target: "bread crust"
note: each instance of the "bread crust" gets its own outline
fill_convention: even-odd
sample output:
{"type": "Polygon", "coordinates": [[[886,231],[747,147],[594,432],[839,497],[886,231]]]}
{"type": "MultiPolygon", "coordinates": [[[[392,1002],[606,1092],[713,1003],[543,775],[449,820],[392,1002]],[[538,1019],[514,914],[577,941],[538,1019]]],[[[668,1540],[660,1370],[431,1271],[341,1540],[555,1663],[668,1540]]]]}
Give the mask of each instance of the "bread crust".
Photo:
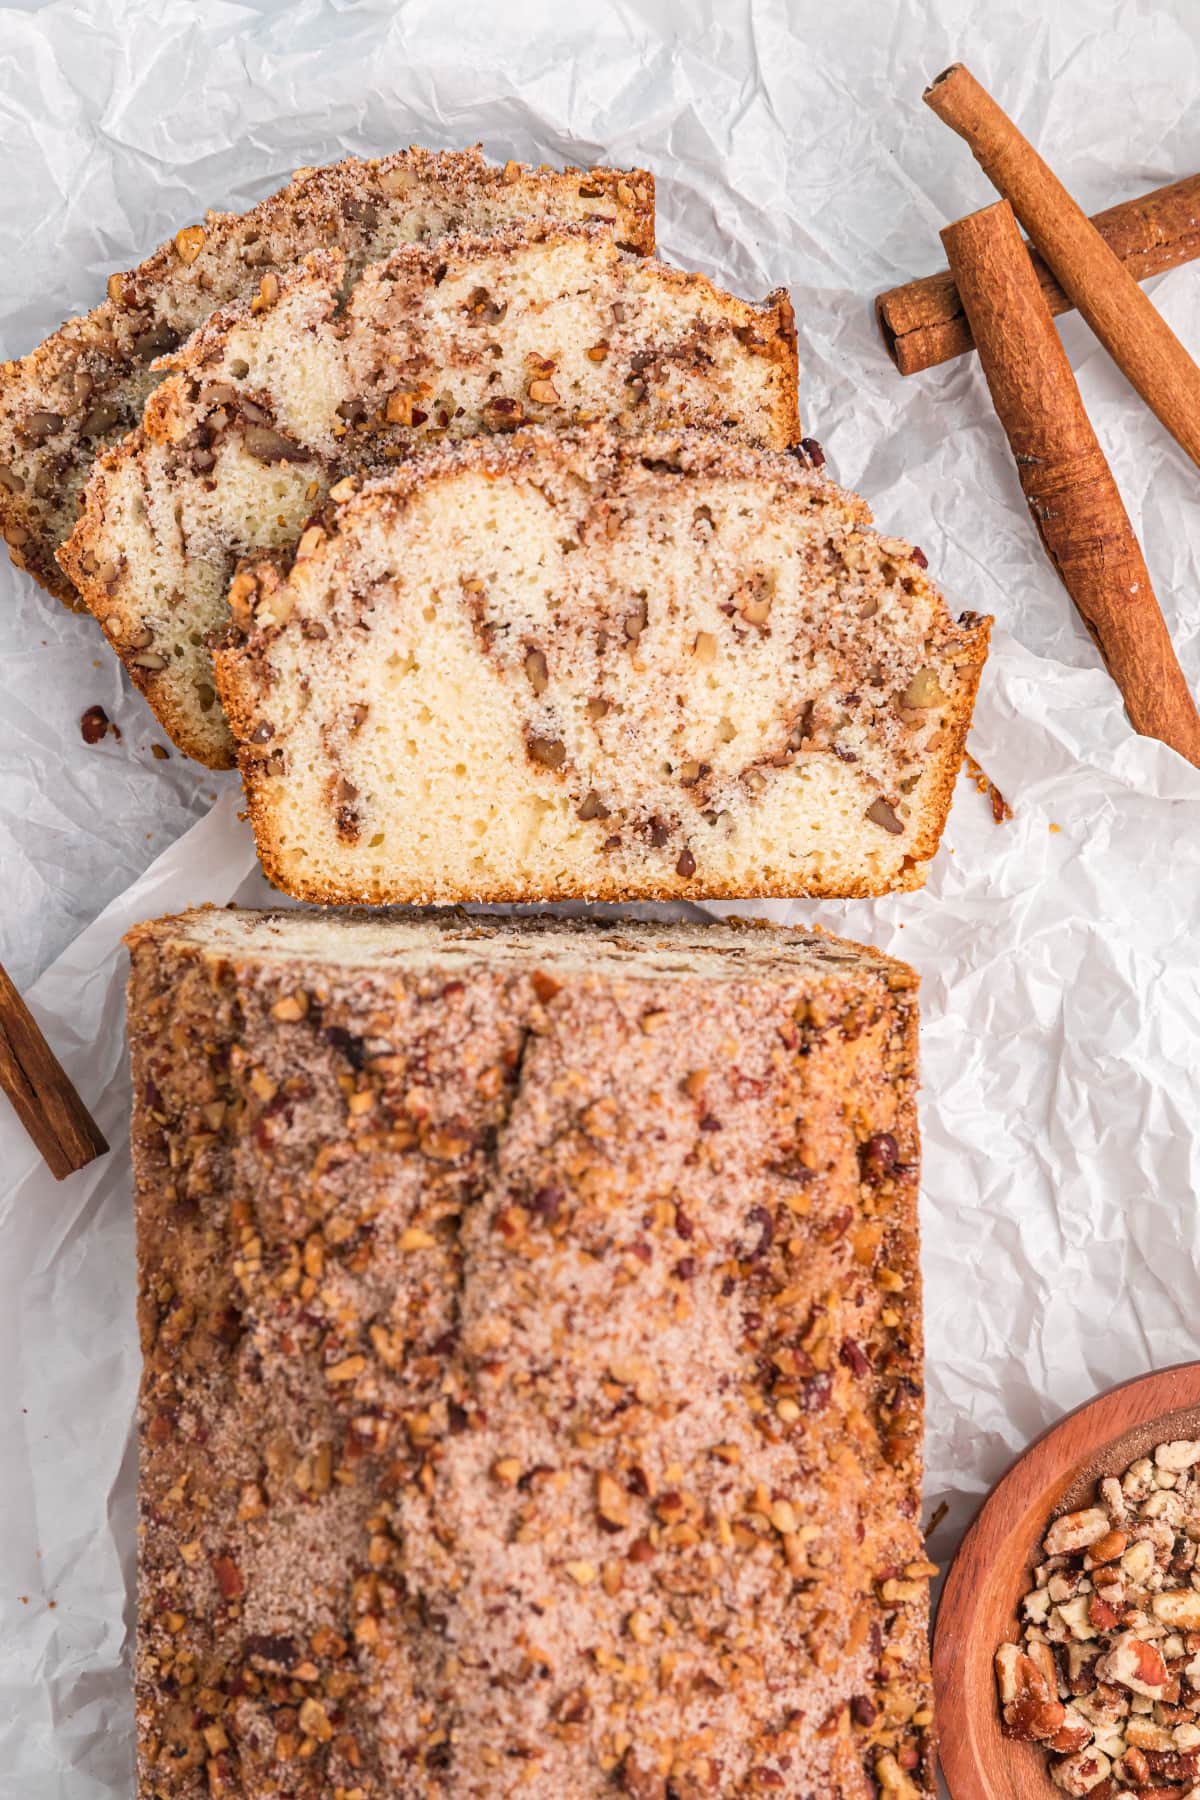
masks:
{"type": "MultiPolygon", "coordinates": [[[[353,533],[365,515],[399,520],[417,492],[469,470],[492,476],[540,479],[548,466],[569,467],[583,445],[599,482],[618,483],[622,469],[641,461],[675,468],[681,473],[774,482],[797,490],[828,489],[838,496],[851,516],[869,524],[871,514],[862,500],[829,484],[805,459],[759,451],[715,434],[693,431],[622,440],[599,428],[556,436],[534,428],[502,440],[477,439],[428,451],[385,476],[364,480],[354,495],[318,514],[326,553],[335,554],[340,533],[353,533]]],[[[521,884],[491,883],[468,889],[367,880],[339,885],[298,874],[278,838],[269,772],[261,750],[248,741],[255,728],[266,659],[279,628],[250,625],[249,632],[233,630],[214,654],[218,689],[236,738],[248,813],[264,871],[275,886],[295,898],[322,904],[390,904],[517,903],[525,901],[722,900],[756,897],[742,885],[659,870],[631,883],[627,874],[583,887],[566,880],[540,885],[536,893],[521,884]]],[[[964,612],[954,628],[959,684],[943,714],[944,743],[936,758],[918,829],[897,877],[758,889],[761,898],[864,898],[921,888],[942,836],[962,758],[988,642],[992,619],[964,612]]],[[[246,562],[240,576],[249,584],[248,617],[253,612],[255,583],[287,586],[286,558],[266,556],[246,562]]]]}
{"type": "Polygon", "coordinates": [[[763,926],[263,915],[212,909],[137,927],[128,940],[141,1338],[139,1604],[136,1680],[140,1795],[197,1800],[224,1786],[248,1800],[322,1800],[352,1782],[367,1800],[461,1791],[506,1800],[514,1754],[532,1800],[662,1794],[666,1749],[681,1794],[816,1793],[829,1800],[932,1793],[934,1750],[920,1507],[923,1353],[919,1260],[916,977],[908,967],[838,939],[763,926]],[[180,1705],[173,1668],[196,1666],[201,1703],[180,1705]],[[642,1664],[636,1709],[626,1707],[631,1658],[642,1664]]]}
{"type": "MultiPolygon", "coordinates": [[[[777,289],[757,304],[726,293],[703,276],[621,252],[607,227],[542,219],[481,236],[462,233],[451,240],[403,245],[382,262],[367,269],[344,302],[339,300],[347,270],[340,251],[315,251],[280,278],[277,306],[307,292],[315,319],[345,321],[344,331],[365,337],[383,356],[388,340],[361,294],[386,289],[410,292],[434,285],[449,264],[454,274],[543,246],[550,255],[563,246],[582,245],[595,262],[597,278],[651,284],[657,306],[677,305],[681,321],[679,339],[664,340],[663,353],[685,369],[690,353],[707,379],[708,353],[734,337],[769,370],[758,397],[762,416],[753,423],[769,446],[786,449],[800,437],[795,319],[787,292],[777,289]],[[691,306],[703,307],[703,320],[689,330],[683,318],[691,306]]],[[[257,302],[246,296],[217,311],[169,361],[172,372],[148,399],[141,426],[96,459],[78,523],[58,554],[62,566],[176,747],[213,769],[235,766],[235,749],[215,709],[199,710],[190,677],[181,675],[169,656],[170,616],[167,612],[158,643],[143,632],[142,570],[133,559],[127,566],[110,492],[127,476],[137,476],[149,503],[167,500],[166,480],[203,484],[184,462],[168,476],[156,458],[206,432],[209,419],[229,409],[196,388],[216,364],[225,365],[231,333],[256,328],[257,302]]],[[[344,438],[339,473],[371,465],[429,442],[420,429],[395,428],[365,436],[353,431],[344,438]]],[[[419,341],[408,324],[397,327],[396,345],[419,341]]],[[[266,406],[271,396],[258,391],[248,397],[266,406]]],[[[323,465],[327,459],[308,442],[301,442],[323,465]]]]}
{"type": "Polygon", "coordinates": [[[186,226],[133,269],[109,277],[109,297],[86,315],[69,320],[25,357],[0,365],[0,527],[13,561],[71,609],[82,609],[77,591],[54,555],[73,524],[71,505],[97,453],[135,425],[154,380],[151,359],[173,349],[221,303],[255,288],[267,270],[282,270],[310,249],[337,244],[359,263],[377,259],[393,240],[398,216],[418,204],[432,205],[452,230],[455,212],[489,203],[511,218],[541,214],[612,218],[618,242],[643,255],[654,250],[654,182],[648,171],[489,164],[478,146],[469,150],[434,152],[415,147],[369,161],[352,158],[324,167],[297,170],[285,186],[243,214],[209,211],[202,226],[186,226]]]}

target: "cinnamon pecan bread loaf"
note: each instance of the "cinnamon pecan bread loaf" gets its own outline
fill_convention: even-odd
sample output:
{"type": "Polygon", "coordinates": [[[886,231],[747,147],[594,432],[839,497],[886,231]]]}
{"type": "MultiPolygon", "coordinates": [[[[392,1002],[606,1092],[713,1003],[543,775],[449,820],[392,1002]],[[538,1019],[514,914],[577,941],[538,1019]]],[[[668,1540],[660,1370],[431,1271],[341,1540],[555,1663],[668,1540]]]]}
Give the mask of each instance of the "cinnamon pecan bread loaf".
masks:
{"type": "Polygon", "coordinates": [[[868,508],[801,460],[697,432],[622,440],[598,427],[572,435],[533,431],[436,450],[333,504],[305,533],[288,575],[266,557],[239,574],[230,592],[239,632],[217,655],[218,687],[235,734],[260,855],[269,877],[288,893],[312,900],[414,901],[874,894],[920,886],[944,824],[986,646],[989,620],[951,617],[918,552],[872,529],[868,508]]]}
{"type": "Polygon", "coordinates": [[[415,147],[378,160],[348,159],[331,167],[298,170],[288,185],[243,215],[209,212],[203,225],[186,226],[135,269],[109,277],[107,299],[85,316],[68,321],[25,358],[0,365],[0,526],[14,561],[71,607],[77,604],[75,589],[55,562],[55,552],[75,523],[77,495],[99,450],[135,426],[156,378],[152,359],[172,350],[218,306],[260,289],[263,279],[313,249],[340,248],[355,269],[386,254],[399,242],[465,230],[479,232],[529,216],[611,220],[617,241],[646,254],[654,249],[653,177],[642,171],[531,168],[515,162],[490,166],[478,151],[432,153],[415,147]]]}
{"type": "Polygon", "coordinates": [[[795,336],[786,294],[754,306],[715,289],[710,281],[619,250],[606,226],[538,223],[484,237],[465,236],[402,248],[364,273],[340,305],[345,259],[337,252],[317,252],[254,296],[216,314],[172,360],[177,372],[151,396],[142,427],[100,459],[86,491],[82,515],[60,559],[176,745],[212,767],[233,766],[234,742],[215,700],[209,636],[228,622],[227,587],[239,558],[258,547],[290,544],[339,473],[392,462],[424,439],[512,431],[527,417],[559,425],[604,417],[631,428],[676,422],[730,427],[751,440],[784,447],[798,436],[795,336]]]}
{"type": "Polygon", "coordinates": [[[919,1529],[922,1352],[916,1209],[915,978],[904,966],[835,939],[744,928],[481,923],[454,917],[396,921],[207,911],[140,927],[130,937],[141,1336],[138,1715],[140,1800],[406,1799],[670,1800],[916,1800],[932,1791],[926,1563],[919,1529]]]}

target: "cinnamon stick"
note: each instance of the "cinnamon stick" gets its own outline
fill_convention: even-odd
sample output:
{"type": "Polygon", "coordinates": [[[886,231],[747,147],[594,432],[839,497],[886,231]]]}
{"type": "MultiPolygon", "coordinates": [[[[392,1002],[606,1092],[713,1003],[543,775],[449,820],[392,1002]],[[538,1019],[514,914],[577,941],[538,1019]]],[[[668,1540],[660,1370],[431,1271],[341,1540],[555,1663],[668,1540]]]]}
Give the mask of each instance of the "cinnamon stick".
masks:
{"type": "Polygon", "coordinates": [[[934,112],[963,137],[994,186],[1006,197],[1059,283],[1147,404],[1190,456],[1200,466],[1200,370],[1128,270],[1037,153],[967,69],[959,63],[939,75],[923,96],[934,112]]]}
{"type": "Polygon", "coordinates": [[[61,1180],[108,1150],[106,1142],[6,972],[0,964],[0,1082],[21,1121],[55,1178],[61,1180]]]}
{"type": "MultiPolygon", "coordinates": [[[[1200,173],[1159,188],[1091,216],[1091,223],[1138,283],[1200,257],[1200,173]]],[[[949,269],[896,286],[878,296],[874,306],[884,345],[902,375],[908,376],[974,351],[974,339],[949,269]]],[[[1072,310],[1073,304],[1037,251],[1031,251],[1031,260],[1051,314],[1057,316],[1072,310]]]]}
{"type": "Polygon", "coordinates": [[[1008,437],[1026,499],[1045,548],[1121,692],[1134,730],[1166,743],[1200,767],[1200,718],[1176,657],[1139,544],[1094,431],[1010,206],[1003,200],[946,228],[940,235],[969,320],[996,411],[1008,437]]]}

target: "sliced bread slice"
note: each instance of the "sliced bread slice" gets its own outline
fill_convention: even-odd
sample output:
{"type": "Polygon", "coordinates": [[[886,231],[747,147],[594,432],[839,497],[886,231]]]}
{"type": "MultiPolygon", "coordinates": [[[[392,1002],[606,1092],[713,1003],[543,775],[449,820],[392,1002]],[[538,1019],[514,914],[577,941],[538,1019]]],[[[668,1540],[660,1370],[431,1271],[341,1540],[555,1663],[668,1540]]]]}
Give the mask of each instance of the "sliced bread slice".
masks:
{"type": "Polygon", "coordinates": [[[920,886],[945,824],[991,621],[950,614],[918,551],[873,529],[867,506],[799,459],[696,431],[625,439],[596,426],[579,433],[529,432],[436,449],[354,491],[350,478],[302,538],[290,573],[265,556],[239,573],[229,593],[237,628],[215,657],[219,692],[236,735],[257,848],[270,879],[305,900],[393,902],[873,895],[920,886]]]}
{"type": "Polygon", "coordinates": [[[26,357],[0,365],[0,526],[14,562],[70,607],[79,607],[77,592],[54,556],[76,520],[77,498],[97,453],[136,425],[157,377],[153,360],[174,348],[219,306],[257,290],[266,274],[283,270],[311,249],[339,248],[355,270],[384,256],[400,242],[439,237],[457,230],[482,232],[523,217],[609,220],[617,241],[642,254],[654,251],[654,178],[642,170],[532,168],[515,162],[490,165],[477,149],[436,153],[414,147],[377,160],[348,159],[330,167],[299,169],[287,185],[244,214],[208,212],[203,225],[185,226],[135,269],[110,275],[107,298],[87,315],[69,320],[26,357]]]}
{"type": "Polygon", "coordinates": [[[607,227],[546,223],[402,248],[364,272],[342,303],[344,260],[338,252],[319,252],[211,319],[173,359],[177,372],[150,397],[142,428],[102,457],[88,486],[82,516],[60,558],[175,744],[211,767],[233,766],[235,744],[216,703],[208,638],[228,621],[227,586],[239,559],[257,548],[288,546],[339,474],[394,461],[420,440],[509,431],[528,418],[566,425],[603,418],[631,429],[670,423],[728,426],[747,438],[783,448],[798,434],[795,335],[786,294],[773,294],[760,308],[731,297],[705,279],[617,249],[607,227]]]}

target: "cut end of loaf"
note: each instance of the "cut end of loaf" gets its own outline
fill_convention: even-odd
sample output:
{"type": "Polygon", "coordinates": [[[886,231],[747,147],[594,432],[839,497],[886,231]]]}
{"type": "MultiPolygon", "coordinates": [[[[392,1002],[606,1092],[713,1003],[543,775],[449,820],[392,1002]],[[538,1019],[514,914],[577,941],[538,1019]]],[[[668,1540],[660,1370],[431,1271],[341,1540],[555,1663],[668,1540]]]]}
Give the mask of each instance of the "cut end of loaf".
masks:
{"type": "Polygon", "coordinates": [[[751,982],[786,987],[823,980],[836,985],[879,978],[890,992],[916,991],[919,977],[911,967],[874,949],[824,932],[737,919],[692,924],[621,918],[560,918],[545,916],[469,915],[458,908],[426,908],[395,914],[377,910],[259,910],[209,907],[138,924],[125,937],[131,951],[152,944],[157,953],[197,954],[237,969],[279,972],[302,963],[321,967],[329,980],[351,980],[366,975],[385,978],[398,970],[450,980],[465,966],[489,966],[517,978],[544,967],[564,976],[674,984],[693,980],[751,982]]]}
{"type": "Polygon", "coordinates": [[[416,902],[878,894],[921,886],[944,824],[986,646],[988,621],[951,619],[917,552],[872,530],[866,506],[798,461],[695,432],[622,440],[600,429],[556,437],[539,431],[435,453],[365,487],[307,531],[290,575],[265,562],[242,573],[232,593],[241,634],[217,655],[218,685],[235,734],[260,854],[270,878],[293,896],[318,901],[416,902]]]}

